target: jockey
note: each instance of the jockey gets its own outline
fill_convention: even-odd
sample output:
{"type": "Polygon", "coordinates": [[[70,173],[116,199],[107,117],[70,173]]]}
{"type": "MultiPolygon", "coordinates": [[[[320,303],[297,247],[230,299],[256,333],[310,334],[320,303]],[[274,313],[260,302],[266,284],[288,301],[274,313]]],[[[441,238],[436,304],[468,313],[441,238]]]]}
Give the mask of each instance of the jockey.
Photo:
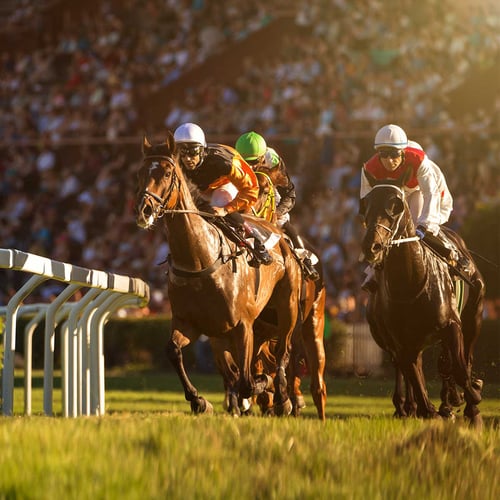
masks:
{"type": "MultiPolygon", "coordinates": [[[[377,179],[396,179],[408,169],[412,169],[409,179],[403,187],[412,217],[416,225],[416,234],[434,250],[448,262],[450,266],[467,273],[470,263],[467,258],[459,253],[456,247],[441,230],[440,226],[448,221],[451,212],[453,208],[453,200],[441,170],[426,154],[418,143],[409,140],[404,130],[397,125],[389,124],[380,128],[375,137],[374,146],[376,153],[364,165],[361,177],[360,198],[363,199],[366,195],[372,189],[365,174],[365,170],[377,179]]],[[[373,269],[367,268],[367,277],[361,288],[373,292],[373,269]]]]}
{"type": "Polygon", "coordinates": [[[307,277],[313,280],[317,280],[319,276],[304,248],[304,244],[297,231],[290,221],[290,210],[294,207],[296,198],[295,187],[287,172],[286,166],[284,161],[273,148],[268,147],[264,138],[252,130],[241,135],[236,142],[235,147],[247,163],[256,171],[261,171],[269,175],[273,183],[275,191],[275,196],[277,201],[276,212],[277,219],[276,223],[290,238],[293,244],[294,248],[299,250],[304,269],[307,277]]]}
{"type": "Polygon", "coordinates": [[[272,261],[272,257],[264,246],[262,235],[258,234],[257,229],[245,223],[241,213],[247,211],[254,205],[258,198],[258,182],[253,171],[236,150],[229,146],[218,144],[207,144],[203,130],[197,125],[193,123],[184,123],[175,130],[174,137],[179,154],[180,163],[188,179],[196,185],[210,203],[216,214],[222,216],[233,226],[243,228],[248,236],[254,238],[254,253],[258,262],[268,266],[272,261]]]}

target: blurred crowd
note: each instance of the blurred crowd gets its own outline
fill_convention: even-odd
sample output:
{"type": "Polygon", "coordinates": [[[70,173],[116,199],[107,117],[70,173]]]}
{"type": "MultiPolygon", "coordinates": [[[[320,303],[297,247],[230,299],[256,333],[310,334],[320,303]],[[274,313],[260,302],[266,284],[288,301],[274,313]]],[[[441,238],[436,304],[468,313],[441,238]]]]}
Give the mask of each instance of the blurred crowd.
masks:
{"type": "MultiPolygon", "coordinates": [[[[161,231],[142,232],[135,225],[133,209],[142,132],[152,128],[173,128],[189,120],[203,126],[209,142],[223,141],[232,145],[240,133],[253,129],[262,134],[284,157],[297,188],[298,199],[291,219],[317,248],[324,265],[328,291],[328,306],[331,314],[349,322],[362,319],[365,294],[360,289],[364,268],[358,261],[362,228],[357,215],[361,164],[371,156],[373,134],[383,124],[393,122],[403,126],[445,173],[456,206],[449,224],[459,232],[466,218],[476,207],[500,202],[500,96],[497,92],[487,107],[474,107],[458,115],[453,108],[453,95],[475,72],[488,70],[500,62],[500,8],[494,2],[465,0],[381,1],[312,0],[306,1],[220,0],[139,0],[107,1],[88,0],[93,7],[76,12],[66,7],[72,2],[54,2],[61,13],[62,28],[56,32],[39,30],[44,16],[36,15],[37,30],[43,38],[35,48],[3,45],[0,62],[0,239],[3,248],[15,248],[90,268],[143,278],[152,286],[151,311],[168,310],[163,263],[169,248],[161,231]],[[299,30],[285,40],[281,54],[269,59],[258,53],[246,59],[239,78],[221,83],[210,73],[187,89],[183,99],[166,102],[162,124],[150,124],[140,105],[146,96],[160,93],[183,74],[284,16],[292,15],[299,30]]],[[[5,270],[0,289],[0,303],[4,305],[23,277],[5,270]]],[[[19,2],[25,14],[17,29],[29,29],[31,1],[19,2]]],[[[52,283],[40,288],[41,300],[48,300],[60,284],[52,283]]],[[[16,30],[16,23],[9,22],[9,31],[16,30]]]]}

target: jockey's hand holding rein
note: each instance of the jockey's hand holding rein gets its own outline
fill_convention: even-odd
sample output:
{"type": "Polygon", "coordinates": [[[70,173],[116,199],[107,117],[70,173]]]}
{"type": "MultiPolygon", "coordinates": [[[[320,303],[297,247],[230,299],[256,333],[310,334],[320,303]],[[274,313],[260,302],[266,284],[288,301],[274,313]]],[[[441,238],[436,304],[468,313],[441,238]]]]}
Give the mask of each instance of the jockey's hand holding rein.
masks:
{"type": "Polygon", "coordinates": [[[217,207],[213,206],[212,209],[215,214],[216,215],[222,217],[223,217],[228,214],[227,210],[223,207],[217,207]]]}

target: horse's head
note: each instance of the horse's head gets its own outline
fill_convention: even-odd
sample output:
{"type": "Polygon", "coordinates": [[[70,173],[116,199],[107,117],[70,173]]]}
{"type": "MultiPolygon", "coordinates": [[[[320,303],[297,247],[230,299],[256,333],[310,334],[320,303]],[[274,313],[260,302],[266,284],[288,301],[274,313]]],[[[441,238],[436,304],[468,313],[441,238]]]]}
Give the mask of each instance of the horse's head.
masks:
{"type": "Polygon", "coordinates": [[[142,146],[143,162],[138,174],[138,185],[136,207],[137,218],[136,222],[139,227],[146,228],[152,227],[158,219],[162,217],[167,210],[175,209],[178,201],[179,185],[179,177],[175,142],[172,133],[168,130],[166,139],[164,143],[154,145],[144,136],[142,146]]]}
{"type": "Polygon", "coordinates": [[[254,169],[256,173],[260,172],[268,176],[272,182],[273,186],[287,186],[289,181],[286,172],[284,163],[281,160],[278,165],[272,167],[265,165],[259,165],[254,169]]]}
{"type": "Polygon", "coordinates": [[[365,174],[373,189],[361,200],[360,214],[364,217],[366,232],[362,244],[362,251],[366,261],[372,264],[379,264],[383,259],[385,254],[397,236],[401,236],[407,229],[407,224],[411,222],[411,218],[405,198],[405,194],[403,189],[404,179],[376,181],[365,169],[365,174]]]}

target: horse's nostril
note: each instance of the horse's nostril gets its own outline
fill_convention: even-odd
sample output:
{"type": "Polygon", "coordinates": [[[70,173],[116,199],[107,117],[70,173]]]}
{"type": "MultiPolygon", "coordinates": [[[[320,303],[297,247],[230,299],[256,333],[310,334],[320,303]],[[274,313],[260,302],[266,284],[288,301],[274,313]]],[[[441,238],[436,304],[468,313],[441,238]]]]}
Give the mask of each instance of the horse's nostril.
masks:
{"type": "Polygon", "coordinates": [[[149,217],[151,216],[153,212],[151,207],[147,205],[145,207],[144,205],[142,212],[144,217],[149,217]]]}
{"type": "Polygon", "coordinates": [[[374,243],[372,246],[372,251],[373,253],[377,253],[381,251],[382,249],[382,245],[379,243],[374,243]]]}

